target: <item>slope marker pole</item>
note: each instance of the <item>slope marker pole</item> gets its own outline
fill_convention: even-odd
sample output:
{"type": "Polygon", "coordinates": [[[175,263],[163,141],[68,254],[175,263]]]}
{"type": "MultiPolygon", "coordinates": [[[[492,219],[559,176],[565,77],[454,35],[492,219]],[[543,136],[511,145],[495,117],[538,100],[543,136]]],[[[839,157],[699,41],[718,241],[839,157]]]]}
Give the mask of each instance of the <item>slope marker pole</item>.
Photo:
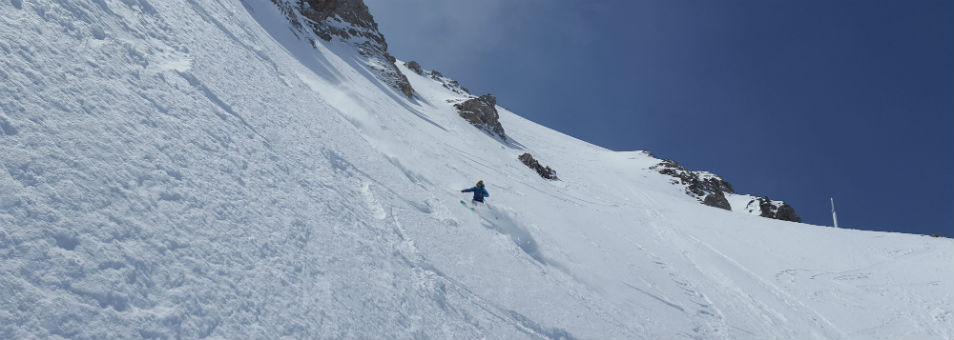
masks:
{"type": "Polygon", "coordinates": [[[836,213],[833,197],[830,197],[831,203],[831,210],[835,229],[836,228],[838,228],[837,216],[836,213]]]}

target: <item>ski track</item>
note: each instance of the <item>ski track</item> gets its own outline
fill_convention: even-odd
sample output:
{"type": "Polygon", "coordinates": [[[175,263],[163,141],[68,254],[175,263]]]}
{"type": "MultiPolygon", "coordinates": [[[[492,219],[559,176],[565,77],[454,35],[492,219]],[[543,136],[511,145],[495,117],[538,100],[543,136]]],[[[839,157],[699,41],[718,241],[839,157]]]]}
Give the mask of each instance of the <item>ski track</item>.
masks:
{"type": "MultiPolygon", "coordinates": [[[[653,263],[666,273],[672,282],[683,291],[685,295],[690,297],[689,301],[693,306],[699,308],[694,311],[689,310],[691,314],[687,313],[693,323],[691,333],[685,332],[679,335],[695,339],[699,339],[712,337],[723,338],[728,337],[727,326],[724,315],[706,295],[702,293],[687,279],[674,268],[664,262],[662,258],[655,254],[649,253],[653,263]]],[[[672,235],[670,231],[654,223],[649,223],[659,241],[669,239],[673,236],[666,237],[667,234],[672,235]]],[[[659,218],[664,216],[655,209],[650,208],[646,210],[651,217],[659,218]]],[[[656,206],[657,200],[643,194],[642,198],[651,206],[656,206]]]]}
{"type": "MultiPolygon", "coordinates": [[[[690,235],[685,235],[693,242],[701,247],[707,252],[721,259],[735,268],[745,273],[753,282],[757,282],[761,285],[766,288],[777,298],[789,306],[799,314],[804,314],[809,313],[813,315],[812,320],[820,320],[823,324],[818,325],[820,330],[831,329],[835,331],[834,337],[841,338],[847,338],[846,333],[839,329],[831,322],[819,312],[809,307],[801,301],[755,273],[749,270],[744,266],[733,259],[715,249],[710,245],[690,235]]],[[[831,334],[818,334],[817,336],[824,338],[832,338],[831,334]]]]}

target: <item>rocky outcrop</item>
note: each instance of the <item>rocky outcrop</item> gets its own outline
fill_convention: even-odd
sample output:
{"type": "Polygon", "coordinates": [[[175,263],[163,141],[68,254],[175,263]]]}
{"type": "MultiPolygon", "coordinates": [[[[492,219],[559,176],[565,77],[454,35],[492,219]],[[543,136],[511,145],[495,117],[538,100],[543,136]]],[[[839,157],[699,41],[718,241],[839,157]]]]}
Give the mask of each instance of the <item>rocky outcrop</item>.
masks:
{"type": "Polygon", "coordinates": [[[459,82],[453,79],[449,78],[445,76],[441,73],[435,70],[432,70],[427,72],[428,77],[441,83],[443,87],[455,93],[465,95],[470,95],[469,90],[460,86],[459,82]]]}
{"type": "Polygon", "coordinates": [[[671,160],[665,160],[650,168],[662,174],[674,177],[673,184],[683,185],[687,194],[697,199],[705,205],[711,206],[727,210],[731,210],[731,206],[723,193],[734,193],[731,185],[720,177],[711,173],[699,171],[690,171],[676,162],[671,160]]]}
{"type": "Polygon", "coordinates": [[[758,203],[760,211],[761,211],[760,216],[770,218],[795,222],[801,222],[800,218],[795,213],[794,209],[786,203],[772,200],[767,197],[760,197],[756,199],[758,203]]]}
{"type": "Polygon", "coordinates": [[[410,61],[403,64],[409,69],[413,71],[417,74],[419,75],[423,75],[423,70],[420,64],[415,61],[410,61]]]}
{"type": "Polygon", "coordinates": [[[724,194],[724,192],[718,191],[707,194],[703,199],[702,202],[705,205],[720,208],[726,210],[731,210],[731,206],[724,194]]]}
{"type": "MultiPolygon", "coordinates": [[[[732,185],[719,176],[709,172],[701,171],[691,171],[671,160],[664,160],[650,168],[662,174],[674,177],[671,183],[684,186],[687,195],[694,197],[703,204],[727,210],[734,210],[726,197],[726,194],[735,194],[732,185]]],[[[784,202],[772,200],[765,196],[756,197],[748,202],[746,207],[735,207],[736,210],[751,213],[758,213],[759,216],[787,221],[800,222],[800,218],[795,213],[794,208],[784,202]]]]}
{"type": "Polygon", "coordinates": [[[467,96],[471,95],[468,89],[461,86],[459,82],[453,79],[447,77],[438,71],[435,70],[425,71],[419,63],[415,61],[409,61],[404,63],[404,66],[419,75],[431,78],[432,79],[441,83],[443,87],[455,93],[467,96]]]}
{"type": "MultiPolygon", "coordinates": [[[[300,33],[312,34],[323,40],[328,41],[337,38],[350,43],[356,47],[361,56],[365,57],[366,65],[377,73],[377,77],[387,84],[399,90],[408,98],[412,98],[414,92],[407,78],[394,64],[396,59],[387,52],[387,44],[384,37],[379,31],[372,15],[362,0],[272,0],[273,3],[281,9],[293,26],[300,33]]],[[[312,39],[312,45],[319,43],[312,39]]]]}
{"type": "Polygon", "coordinates": [[[338,35],[348,40],[348,35],[354,35],[363,36],[385,45],[383,36],[377,30],[377,26],[367,6],[360,0],[296,0],[302,14],[313,21],[319,24],[330,18],[337,17],[355,27],[351,28],[343,27],[324,27],[323,33],[338,35]]]}
{"type": "Polygon", "coordinates": [[[458,111],[459,115],[476,127],[494,134],[503,140],[507,140],[505,132],[499,121],[499,115],[496,109],[496,99],[492,94],[488,94],[475,98],[471,98],[454,106],[458,111]]]}
{"type": "Polygon", "coordinates": [[[548,166],[544,166],[539,163],[530,153],[525,153],[517,157],[519,160],[528,167],[536,171],[542,178],[550,180],[558,180],[555,170],[552,169],[548,166]]]}

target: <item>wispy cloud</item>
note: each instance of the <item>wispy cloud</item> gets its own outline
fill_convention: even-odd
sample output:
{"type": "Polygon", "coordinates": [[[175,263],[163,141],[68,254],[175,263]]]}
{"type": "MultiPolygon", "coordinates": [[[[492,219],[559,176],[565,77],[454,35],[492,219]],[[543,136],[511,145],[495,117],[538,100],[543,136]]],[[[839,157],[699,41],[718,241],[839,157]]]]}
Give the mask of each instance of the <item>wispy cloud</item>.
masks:
{"type": "Polygon", "coordinates": [[[366,0],[388,41],[392,52],[399,58],[422,58],[422,62],[431,61],[437,64],[468,68],[496,55],[512,50],[523,50],[526,58],[537,61],[531,67],[539,67],[546,62],[546,45],[567,44],[577,47],[585,47],[597,33],[588,25],[585,16],[602,7],[608,7],[602,4],[544,0],[477,0],[366,0]]]}
{"type": "Polygon", "coordinates": [[[509,0],[484,0],[480,1],[448,0],[443,1],[415,0],[398,1],[390,0],[366,0],[367,4],[378,21],[384,34],[390,40],[403,44],[444,46],[447,50],[462,52],[471,49],[466,46],[479,46],[484,49],[489,48],[496,48],[500,45],[502,36],[507,33],[499,19],[507,12],[509,0]]]}

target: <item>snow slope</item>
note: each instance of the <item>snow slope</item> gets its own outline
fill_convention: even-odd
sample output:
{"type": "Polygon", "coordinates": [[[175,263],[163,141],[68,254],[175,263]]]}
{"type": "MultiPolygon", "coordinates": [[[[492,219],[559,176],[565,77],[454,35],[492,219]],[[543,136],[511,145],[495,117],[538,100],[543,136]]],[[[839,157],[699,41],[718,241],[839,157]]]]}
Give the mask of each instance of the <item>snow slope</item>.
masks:
{"type": "Polygon", "coordinates": [[[702,206],[648,167],[659,161],[642,152],[613,152],[546,129],[498,106],[510,142],[500,142],[459,118],[451,105],[463,97],[399,65],[417,92],[413,101],[376,79],[347,42],[334,41],[311,46],[290,30],[282,14],[267,0],[0,0],[0,273],[0,338],[809,338],[951,339],[954,335],[954,245],[951,240],[912,235],[837,229],[773,220],[702,206]],[[489,205],[470,211],[457,202],[470,196],[459,191],[480,179],[488,183],[489,205]],[[545,181],[516,158],[525,151],[557,171],[561,181],[545,181]]]}

